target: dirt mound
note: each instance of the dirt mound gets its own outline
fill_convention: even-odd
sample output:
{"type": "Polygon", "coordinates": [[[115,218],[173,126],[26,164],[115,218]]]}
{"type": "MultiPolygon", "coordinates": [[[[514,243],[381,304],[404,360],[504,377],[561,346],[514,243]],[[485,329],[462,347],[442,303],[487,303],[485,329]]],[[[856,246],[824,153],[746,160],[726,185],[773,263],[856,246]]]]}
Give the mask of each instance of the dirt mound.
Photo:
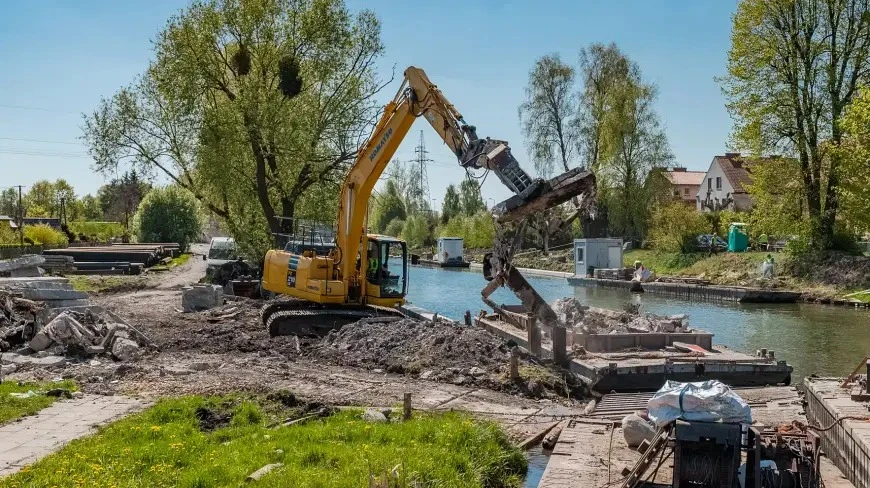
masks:
{"type": "Polygon", "coordinates": [[[414,375],[422,379],[464,385],[471,385],[533,397],[568,396],[579,397],[584,391],[584,386],[580,380],[569,373],[560,372],[545,365],[530,355],[520,354],[521,380],[511,381],[508,377],[510,350],[513,345],[482,329],[443,322],[433,322],[404,319],[397,322],[369,323],[362,321],[348,325],[327,335],[306,354],[331,363],[393,373],[414,375]]]}

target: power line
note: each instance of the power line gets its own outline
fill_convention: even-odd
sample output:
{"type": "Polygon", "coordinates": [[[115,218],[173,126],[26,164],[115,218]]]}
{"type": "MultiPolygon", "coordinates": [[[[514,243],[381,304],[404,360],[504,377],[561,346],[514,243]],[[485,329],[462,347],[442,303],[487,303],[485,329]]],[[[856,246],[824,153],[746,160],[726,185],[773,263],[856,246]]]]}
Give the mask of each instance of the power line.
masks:
{"type": "Polygon", "coordinates": [[[4,137],[0,137],[0,140],[4,140],[22,142],[34,142],[41,143],[58,144],[77,145],[81,145],[81,143],[65,141],[56,141],[36,139],[20,138],[4,137]]]}
{"type": "Polygon", "coordinates": [[[4,104],[0,104],[0,107],[5,108],[21,110],[39,111],[48,112],[68,114],[79,115],[81,114],[79,112],[75,112],[60,110],[38,107],[27,106],[4,104]]]}
{"type": "Polygon", "coordinates": [[[67,153],[55,152],[33,151],[0,148],[0,154],[12,155],[29,156],[52,157],[75,158],[87,158],[90,156],[84,153],[67,153]]]}

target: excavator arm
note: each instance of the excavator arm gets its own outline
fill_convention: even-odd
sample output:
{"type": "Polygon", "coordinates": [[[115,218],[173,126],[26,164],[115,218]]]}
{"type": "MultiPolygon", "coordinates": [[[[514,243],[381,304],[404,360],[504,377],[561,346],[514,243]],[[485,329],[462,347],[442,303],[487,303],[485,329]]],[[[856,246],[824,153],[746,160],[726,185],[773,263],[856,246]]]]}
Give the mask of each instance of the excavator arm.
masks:
{"type": "Polygon", "coordinates": [[[342,187],[338,224],[337,245],[339,254],[353,254],[353,257],[338,256],[341,276],[346,282],[354,276],[355,256],[364,229],[366,212],[373,188],[416,118],[424,117],[451,150],[462,167],[492,171],[515,195],[494,207],[493,213],[498,223],[508,223],[565,202],[579,194],[594,194],[594,177],[590,172],[574,170],[548,181],[531,178],[520,166],[512,154],[508,142],[487,138],[480,138],[475,127],[466,123],[462,115],[429,79],[423,70],[412,66],[405,70],[403,82],[393,100],[388,103],[368,142],[363,146],[342,187]]]}

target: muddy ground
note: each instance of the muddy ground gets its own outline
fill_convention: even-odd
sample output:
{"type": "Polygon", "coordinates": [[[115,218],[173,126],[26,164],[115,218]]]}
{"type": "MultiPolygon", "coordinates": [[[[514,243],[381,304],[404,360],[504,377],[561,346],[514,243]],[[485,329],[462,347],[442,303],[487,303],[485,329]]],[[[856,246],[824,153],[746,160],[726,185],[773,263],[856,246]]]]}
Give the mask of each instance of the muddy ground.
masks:
{"type": "Polygon", "coordinates": [[[508,380],[510,345],[483,330],[406,320],[397,323],[353,324],[322,338],[269,337],[258,316],[264,301],[241,299],[202,313],[181,313],[181,287],[198,281],[205,274],[205,262],[196,255],[182,267],[138,280],[146,288],[91,294],[92,301],[116,313],[147,336],[153,343],[136,362],[123,363],[104,357],[73,359],[65,366],[50,368],[27,365],[16,371],[13,377],[47,379],[61,377],[77,379],[85,392],[157,395],[208,394],[240,391],[265,392],[284,388],[326,403],[384,405],[396,401],[406,389],[420,391],[423,396],[447,398],[480,390],[494,405],[517,406],[541,403],[581,406],[584,385],[527,355],[520,355],[521,381],[508,380]]]}

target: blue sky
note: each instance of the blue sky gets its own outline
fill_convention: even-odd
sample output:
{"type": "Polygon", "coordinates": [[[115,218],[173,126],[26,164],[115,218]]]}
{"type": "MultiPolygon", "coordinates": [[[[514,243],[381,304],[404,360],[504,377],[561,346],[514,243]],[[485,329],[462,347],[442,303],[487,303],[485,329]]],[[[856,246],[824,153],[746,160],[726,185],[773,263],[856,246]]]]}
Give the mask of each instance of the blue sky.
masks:
{"type": "MultiPolygon", "coordinates": [[[[725,152],[731,125],[715,76],[723,75],[730,38],[730,22],[737,0],[625,0],[621,2],[583,1],[508,1],[444,0],[437,2],[381,0],[346,0],[352,9],[370,8],[382,19],[382,36],[387,51],[379,66],[386,77],[395,65],[398,78],[407,65],[422,67],[471,124],[477,125],[479,134],[509,141],[517,158],[529,172],[534,167],[527,155],[517,116],[529,70],[537,57],[554,52],[576,64],[578,49],[593,42],[615,42],[640,66],[646,79],[656,83],[660,91],[657,106],[678,163],[691,169],[706,170],[713,156],[725,152]]],[[[151,41],[170,16],[186,3],[175,0],[113,1],[8,0],[0,5],[0,187],[31,184],[38,179],[65,177],[80,194],[95,192],[105,179],[91,170],[85,147],[79,144],[81,113],[93,110],[102,96],[109,96],[144,70],[151,55],[151,41]]],[[[459,182],[465,174],[425,121],[419,120],[396,156],[404,160],[412,159],[422,129],[433,161],[428,172],[432,196],[440,204],[446,185],[459,182]]],[[[498,201],[510,195],[493,177],[485,185],[484,196],[498,201]]],[[[396,83],[383,91],[384,101],[395,93],[396,83]]]]}

